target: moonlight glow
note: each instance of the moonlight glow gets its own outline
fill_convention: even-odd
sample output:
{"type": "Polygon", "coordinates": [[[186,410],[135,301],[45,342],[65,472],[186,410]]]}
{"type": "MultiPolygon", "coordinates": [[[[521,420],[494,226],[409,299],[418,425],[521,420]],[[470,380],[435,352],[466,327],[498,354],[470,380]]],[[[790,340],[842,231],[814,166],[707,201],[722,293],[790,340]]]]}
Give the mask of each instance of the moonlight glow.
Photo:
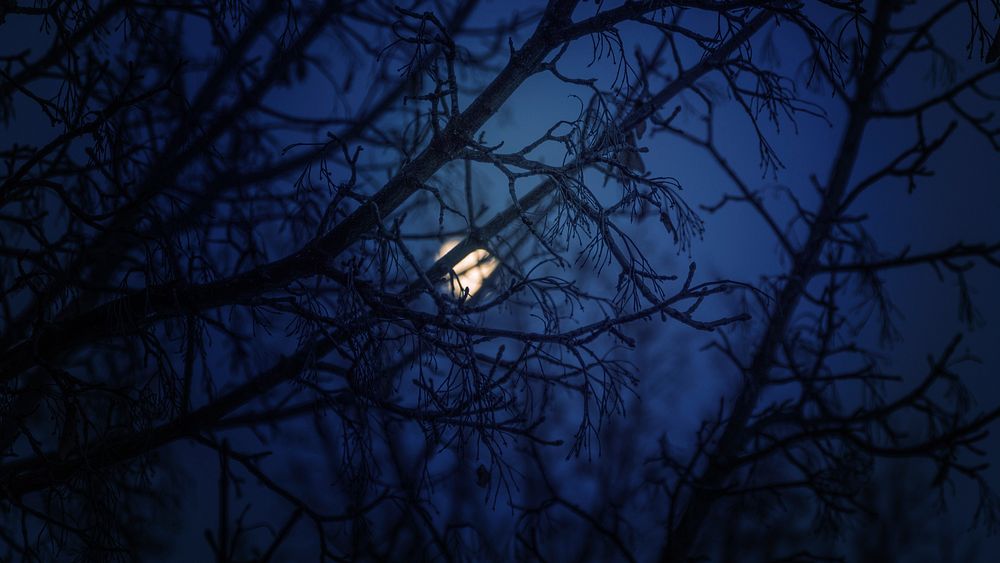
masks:
{"type": "MultiPolygon", "coordinates": [[[[466,256],[457,264],[453,270],[456,276],[452,276],[450,282],[450,290],[454,296],[461,297],[467,288],[469,296],[475,295],[481,288],[486,279],[492,274],[498,265],[498,261],[490,256],[485,249],[477,249],[466,256]]],[[[440,259],[459,243],[459,239],[452,239],[443,243],[435,259],[440,259]]]]}

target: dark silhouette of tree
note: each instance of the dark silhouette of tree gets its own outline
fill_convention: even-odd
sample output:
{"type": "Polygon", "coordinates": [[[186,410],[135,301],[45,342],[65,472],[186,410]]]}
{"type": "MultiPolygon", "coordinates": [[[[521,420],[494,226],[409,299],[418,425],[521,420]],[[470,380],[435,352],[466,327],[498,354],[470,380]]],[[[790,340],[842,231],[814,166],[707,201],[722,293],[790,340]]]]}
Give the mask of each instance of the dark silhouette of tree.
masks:
{"type": "Polygon", "coordinates": [[[986,322],[971,300],[970,269],[977,264],[1000,268],[1000,239],[884,252],[861,203],[872,192],[904,183],[910,193],[931,174],[931,160],[951,142],[980,142],[1000,151],[999,119],[982,108],[1000,99],[1000,65],[988,65],[999,1],[668,0],[514,2],[341,0],[237,2],[7,1],[0,5],[0,117],[4,122],[0,179],[0,398],[0,538],[9,560],[130,560],[190,550],[171,539],[191,520],[208,524],[203,539],[217,560],[749,560],[818,561],[881,556],[895,544],[859,539],[854,552],[827,538],[879,514],[905,514],[910,493],[879,497],[885,460],[926,461],[938,495],[960,480],[979,487],[977,521],[994,528],[1000,502],[977,455],[999,408],[976,409],[959,373],[969,354],[957,335],[932,355],[922,378],[897,374],[863,332],[874,318],[886,345],[899,333],[886,273],[927,266],[959,285],[963,319],[973,328],[986,322]],[[688,438],[640,392],[642,379],[664,373],[681,351],[661,347],[675,326],[713,339],[688,365],[735,374],[712,415],[688,438]],[[695,268],[699,240],[711,220],[738,206],[766,225],[784,272],[755,280],[739,271],[714,277],[695,268]],[[805,121],[829,123],[830,140],[811,183],[766,191],[786,165],[774,138],[805,121]],[[652,139],[704,155],[731,185],[716,204],[697,207],[663,167],[652,139]],[[530,141],[506,139],[502,121],[542,79],[567,100],[576,118],[552,117],[530,141]],[[782,538],[757,544],[744,535],[772,531],[791,506],[810,514],[810,526],[781,525],[782,538]],[[908,132],[862,159],[869,131],[886,124],[908,132]],[[925,91],[905,91],[913,67],[932,69],[925,91]],[[760,169],[749,173],[733,161],[733,149],[758,154],[760,169]],[[963,17],[965,37],[946,37],[941,27],[963,17]],[[663,247],[689,261],[663,261],[663,247]]]}

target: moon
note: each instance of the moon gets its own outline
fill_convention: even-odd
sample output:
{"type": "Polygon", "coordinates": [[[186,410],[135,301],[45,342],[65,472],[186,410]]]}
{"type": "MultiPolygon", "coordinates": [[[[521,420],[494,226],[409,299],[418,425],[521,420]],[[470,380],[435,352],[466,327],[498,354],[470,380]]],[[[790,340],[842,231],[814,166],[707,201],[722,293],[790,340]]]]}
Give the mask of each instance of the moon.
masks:
{"type": "MultiPolygon", "coordinates": [[[[457,298],[461,298],[467,290],[470,297],[476,294],[482,287],[485,281],[495,270],[500,263],[484,249],[477,249],[464,257],[453,269],[455,276],[451,276],[449,283],[451,293],[457,298]]],[[[439,249],[436,259],[440,259],[459,243],[461,239],[446,240],[439,249]]]]}

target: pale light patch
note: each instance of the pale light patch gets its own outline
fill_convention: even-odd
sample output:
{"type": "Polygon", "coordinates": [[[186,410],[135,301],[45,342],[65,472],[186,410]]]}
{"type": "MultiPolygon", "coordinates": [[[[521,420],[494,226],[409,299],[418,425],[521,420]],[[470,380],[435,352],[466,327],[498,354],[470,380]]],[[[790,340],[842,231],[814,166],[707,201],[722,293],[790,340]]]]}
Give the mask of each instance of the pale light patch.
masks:
{"type": "MultiPolygon", "coordinates": [[[[462,297],[466,289],[470,297],[480,290],[485,281],[495,270],[499,264],[497,260],[491,257],[485,249],[477,249],[465,256],[452,270],[457,274],[457,279],[451,276],[450,287],[452,294],[456,297],[462,297]]],[[[452,239],[444,242],[438,252],[436,259],[440,259],[459,243],[461,239],[452,239]]]]}

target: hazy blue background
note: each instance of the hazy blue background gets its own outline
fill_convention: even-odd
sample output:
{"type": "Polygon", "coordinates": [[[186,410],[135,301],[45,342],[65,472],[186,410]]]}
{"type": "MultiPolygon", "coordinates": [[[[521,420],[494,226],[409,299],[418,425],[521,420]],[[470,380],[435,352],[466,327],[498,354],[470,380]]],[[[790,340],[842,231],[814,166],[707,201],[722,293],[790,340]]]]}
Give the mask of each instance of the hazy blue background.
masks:
{"type": "MultiPolygon", "coordinates": [[[[907,195],[904,181],[870,190],[857,207],[871,216],[867,227],[889,254],[910,244],[915,252],[940,249],[956,241],[993,242],[1000,240],[1000,157],[964,123],[952,141],[929,162],[938,175],[923,180],[913,194],[907,195]]],[[[953,275],[939,281],[931,268],[900,269],[884,275],[898,310],[899,341],[884,350],[887,367],[913,381],[924,373],[928,353],[937,356],[956,331],[967,334],[962,346],[983,359],[981,364],[967,364],[962,372],[983,409],[1000,403],[1000,272],[979,265],[968,275],[983,322],[971,331],[959,319],[959,293],[953,275]]],[[[697,351],[711,338],[680,327],[655,323],[636,326],[625,332],[640,340],[636,351],[629,354],[642,378],[637,392],[649,417],[649,444],[666,429],[675,445],[681,447],[704,416],[713,414],[720,396],[733,393],[733,373],[722,363],[697,351]]],[[[770,138],[786,166],[775,177],[760,173],[758,149],[746,117],[733,102],[718,106],[716,135],[727,158],[756,187],[787,186],[810,204],[809,174],[826,178],[840,134],[841,109],[825,93],[811,94],[829,109],[830,124],[808,117],[800,118],[798,132],[787,126],[770,138]]],[[[777,244],[762,221],[745,206],[731,205],[716,214],[702,213],[706,228],[704,239],[694,243],[690,258],[698,263],[701,278],[721,277],[753,283],[782,271],[777,244]]],[[[540,135],[556,119],[575,119],[580,105],[570,94],[584,95],[544,74],[530,78],[484,129],[488,144],[503,140],[512,150],[540,135]]],[[[185,495],[184,520],[171,561],[206,560],[209,552],[201,531],[215,524],[216,455],[181,443],[166,450],[162,456],[179,461],[195,494],[185,495]]],[[[651,174],[674,177],[684,186],[683,195],[692,206],[715,204],[732,186],[701,150],[663,136],[647,134],[640,143],[650,150],[642,157],[651,174]]],[[[324,115],[339,104],[361,109],[379,89],[374,71],[347,60],[356,67],[358,85],[353,99],[331,100],[320,77],[310,75],[307,81],[268,99],[276,107],[287,107],[302,115],[324,115]]],[[[316,471],[323,458],[312,451],[311,426],[303,422],[297,439],[283,436],[269,446],[276,453],[268,465],[320,499],[332,468],[316,471]]],[[[912,137],[910,122],[876,124],[865,136],[856,178],[879,167],[912,137]]],[[[976,491],[960,480],[946,523],[959,538],[983,541],[982,561],[990,561],[989,552],[1000,553],[1000,541],[985,538],[982,530],[966,531],[975,506],[976,491]]],[[[651,221],[633,229],[652,259],[667,272],[686,272],[688,256],[670,245],[659,223],[651,221]]],[[[566,55],[561,70],[603,77],[606,87],[615,68],[607,58],[591,64],[590,42],[583,40],[566,55]]],[[[983,67],[977,56],[966,61],[967,21],[954,17],[940,38],[942,46],[956,53],[969,73],[983,67]]],[[[508,203],[507,188],[496,173],[477,169],[476,195],[498,211],[508,203]]],[[[902,92],[917,100],[933,91],[925,68],[910,68],[894,79],[892,101],[902,92]]],[[[13,130],[4,131],[24,143],[43,143],[53,132],[23,108],[13,130]]],[[[488,25],[520,8],[537,7],[539,2],[485,1],[473,17],[473,25],[488,25]]],[[[777,53],[790,69],[799,62],[801,38],[790,39],[785,27],[773,36],[777,53]]],[[[36,30],[17,25],[13,15],[0,36],[1,47],[37,42],[36,30]]],[[[993,434],[984,445],[993,464],[987,475],[1000,487],[1000,439],[993,434]]],[[[621,32],[626,41],[652,46],[657,36],[635,25],[626,25],[621,32]]],[[[286,514],[287,507],[261,496],[250,515],[286,514]]],[[[858,339],[865,344],[878,347],[878,328],[870,325],[858,339]]],[[[195,51],[207,37],[192,28],[190,48],[195,51]]],[[[779,217],[790,217],[791,207],[774,196],[779,217]]],[[[256,441],[250,432],[232,437],[237,445],[256,441]]],[[[930,131],[941,131],[946,115],[927,124],[930,131]]],[[[429,244],[420,251],[429,263],[437,249],[429,244]]],[[[262,357],[282,350],[278,340],[273,350],[261,349],[262,357]]],[[[978,112],[998,111],[998,107],[979,104],[978,112]]],[[[583,4],[580,15],[594,10],[593,4],[583,4]]],[[[471,75],[466,85],[487,79],[471,75]]],[[[288,142],[312,140],[289,135],[288,142]]],[[[218,365],[229,362],[221,350],[218,365]]],[[[528,181],[518,188],[525,190],[535,185],[528,181]]],[[[718,76],[705,81],[719,83],[718,76]]]]}
{"type": "MultiPolygon", "coordinates": [[[[938,175],[922,181],[915,192],[907,196],[905,182],[887,183],[869,192],[857,206],[871,217],[868,227],[886,253],[911,245],[914,252],[941,248],[956,241],[985,242],[1000,240],[1000,159],[988,144],[962,123],[954,140],[929,163],[938,175]]],[[[969,276],[984,323],[969,332],[959,320],[958,288],[951,275],[940,281],[929,267],[898,270],[885,275],[889,291],[902,314],[897,321],[901,340],[885,350],[887,367],[912,381],[924,375],[928,353],[937,356],[956,331],[967,333],[963,345],[983,359],[981,364],[968,364],[962,372],[984,409],[1000,402],[1000,330],[1000,272],[979,266],[969,276]]],[[[668,324],[652,323],[625,331],[640,340],[630,359],[637,364],[642,381],[637,393],[649,418],[649,446],[662,431],[681,449],[703,417],[713,415],[720,395],[733,393],[733,372],[723,363],[698,351],[712,337],[668,324]]],[[[717,109],[718,139],[727,159],[755,187],[786,186],[810,204],[809,175],[826,178],[841,131],[842,109],[822,93],[813,95],[829,110],[830,125],[815,118],[799,117],[799,132],[788,126],[770,138],[786,167],[774,177],[760,173],[758,148],[745,115],[734,103],[721,103],[717,109]]],[[[731,205],[716,214],[701,213],[706,223],[705,237],[690,252],[705,280],[714,276],[752,282],[783,271],[777,244],[764,223],[745,206],[731,205]]],[[[544,74],[529,79],[484,128],[487,143],[503,142],[512,150],[538,137],[555,119],[575,119],[581,106],[571,94],[586,96],[544,74]]],[[[677,178],[684,188],[683,195],[692,206],[715,204],[733,186],[702,150],[661,135],[647,135],[640,143],[650,151],[642,157],[651,174],[677,178]]],[[[208,555],[200,530],[215,525],[215,454],[178,444],[171,457],[190,461],[192,483],[200,493],[190,496],[184,533],[177,540],[188,545],[169,560],[179,561],[208,555]],[[211,468],[207,476],[196,468],[211,468]]],[[[290,477],[306,490],[313,487],[319,497],[327,483],[315,471],[322,458],[309,452],[312,428],[305,422],[299,437],[307,452],[286,437],[269,446],[280,456],[270,463],[280,473],[283,459],[290,477]]],[[[875,125],[865,135],[856,178],[879,167],[909,141],[913,132],[909,121],[875,125]]],[[[978,529],[969,531],[978,491],[960,479],[944,526],[952,529],[957,541],[982,541],[981,561],[991,561],[990,553],[1000,552],[1000,542],[978,529]]],[[[306,113],[321,113],[335,103],[361,109],[376,94],[358,88],[356,99],[330,100],[319,79],[311,86],[299,86],[270,101],[306,113]]],[[[645,251],[668,271],[686,272],[688,257],[669,244],[658,222],[647,222],[634,229],[637,240],[649,239],[645,251]]],[[[582,40],[570,50],[560,68],[578,70],[581,76],[603,76],[602,85],[608,87],[616,65],[606,58],[592,64],[589,41],[582,40]]],[[[498,211],[509,203],[506,185],[495,171],[477,167],[476,197],[498,211]]],[[[933,91],[923,68],[910,68],[894,79],[894,94],[910,93],[915,100],[933,91]]],[[[540,3],[486,1],[474,16],[472,25],[488,25],[511,15],[512,9],[537,7],[540,3]]],[[[778,55],[791,69],[799,62],[801,38],[788,39],[787,27],[772,36],[778,55]]],[[[953,18],[941,44],[963,58],[967,29],[965,19],[953,18]]],[[[657,36],[636,25],[625,25],[622,34],[626,41],[652,46],[657,36]]],[[[993,464],[988,475],[1000,486],[1000,439],[992,435],[985,445],[993,464]]],[[[878,347],[878,329],[874,326],[861,337],[861,343],[878,347]]],[[[273,500],[261,498],[254,507],[263,518],[273,500]]],[[[792,208],[775,196],[771,202],[789,218],[792,208]]],[[[979,70],[983,63],[975,58],[963,62],[967,71],[979,70]]],[[[576,489],[585,504],[588,487],[582,482],[576,489]]],[[[437,248],[428,244],[425,256],[429,264],[437,248]]],[[[928,131],[939,131],[944,122],[929,122],[928,131]]],[[[510,516],[500,501],[498,519],[510,516]]],[[[358,71],[358,84],[365,84],[365,73],[358,71]]],[[[523,191],[535,185],[526,181],[518,186],[523,191]]],[[[705,80],[721,85],[717,75],[705,80]]],[[[984,104],[979,111],[997,110],[984,104]]],[[[594,7],[583,5],[580,14],[594,7]]],[[[242,438],[254,443],[248,432],[242,438]]]]}

